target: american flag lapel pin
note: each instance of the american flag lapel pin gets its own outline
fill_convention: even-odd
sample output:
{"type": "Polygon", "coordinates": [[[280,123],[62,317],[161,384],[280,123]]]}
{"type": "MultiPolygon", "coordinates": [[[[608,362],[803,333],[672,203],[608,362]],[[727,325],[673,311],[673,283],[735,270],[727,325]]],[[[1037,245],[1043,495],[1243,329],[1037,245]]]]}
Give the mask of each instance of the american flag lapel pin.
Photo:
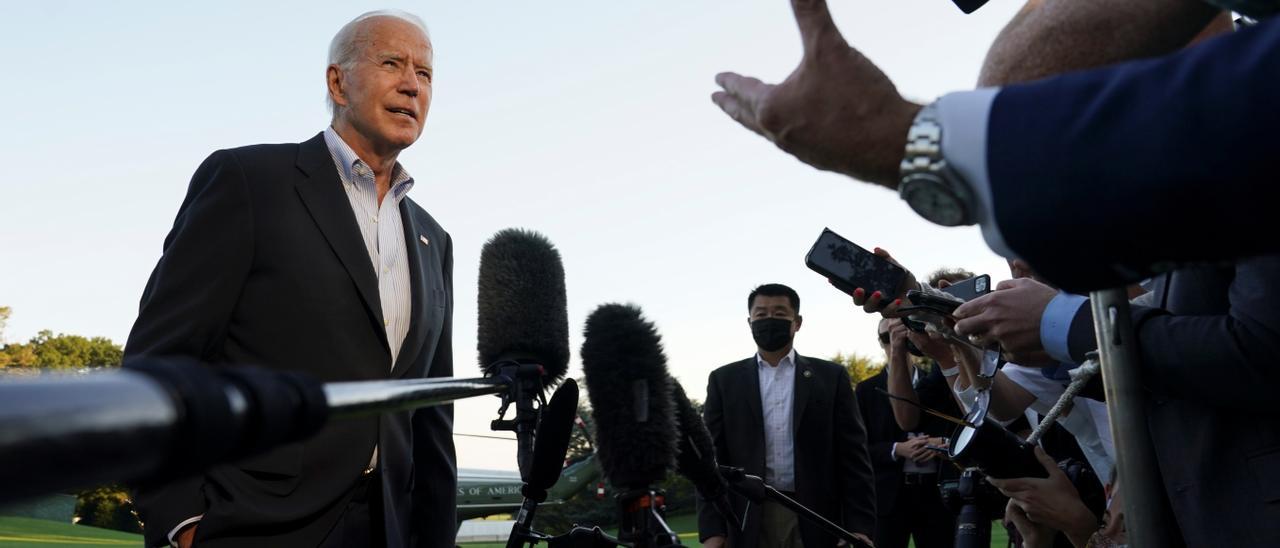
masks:
{"type": "Polygon", "coordinates": [[[429,241],[427,237],[424,235],[420,235],[420,241],[421,241],[423,245],[429,245],[429,241]]]}

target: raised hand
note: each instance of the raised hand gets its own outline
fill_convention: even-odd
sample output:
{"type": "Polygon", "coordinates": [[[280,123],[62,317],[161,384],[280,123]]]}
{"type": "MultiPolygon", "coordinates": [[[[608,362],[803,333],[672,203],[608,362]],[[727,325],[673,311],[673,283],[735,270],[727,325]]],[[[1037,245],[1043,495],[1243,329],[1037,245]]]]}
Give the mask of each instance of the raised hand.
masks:
{"type": "Polygon", "coordinates": [[[890,188],[897,188],[899,169],[909,128],[921,106],[905,100],[881,70],[845,41],[832,19],[825,0],[792,0],[792,7],[799,27],[804,53],[799,65],[787,79],[776,85],[730,72],[717,74],[716,81],[724,90],[713,93],[712,100],[739,123],[773,142],[782,149],[816,168],[837,172],[890,188]]]}

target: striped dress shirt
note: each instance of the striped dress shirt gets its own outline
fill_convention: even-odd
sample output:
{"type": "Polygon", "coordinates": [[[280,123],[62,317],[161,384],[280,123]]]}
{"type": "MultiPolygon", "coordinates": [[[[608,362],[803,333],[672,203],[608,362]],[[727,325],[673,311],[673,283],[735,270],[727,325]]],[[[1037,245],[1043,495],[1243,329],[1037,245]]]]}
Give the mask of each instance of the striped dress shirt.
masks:
{"type": "Polygon", "coordinates": [[[773,367],[757,354],[758,370],[765,439],[765,481],[780,491],[795,491],[793,413],[794,415],[795,351],[793,349],[773,367]]]}
{"type": "Polygon", "coordinates": [[[390,190],[379,205],[373,171],[341,138],[333,128],[329,126],[323,134],[357,221],[378,281],[378,291],[391,358],[388,369],[392,368],[408,331],[411,318],[411,292],[406,245],[399,204],[415,182],[398,162],[394,167],[390,190]]]}

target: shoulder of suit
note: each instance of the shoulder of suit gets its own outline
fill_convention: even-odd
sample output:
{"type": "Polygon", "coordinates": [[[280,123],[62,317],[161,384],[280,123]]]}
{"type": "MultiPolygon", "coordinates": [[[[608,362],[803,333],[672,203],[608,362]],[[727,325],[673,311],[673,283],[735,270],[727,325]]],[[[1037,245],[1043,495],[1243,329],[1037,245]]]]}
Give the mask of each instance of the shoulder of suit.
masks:
{"type": "Polygon", "coordinates": [[[727,374],[731,371],[746,364],[755,364],[756,359],[753,355],[752,357],[726,364],[719,367],[713,370],[710,375],[715,376],[727,374]]]}
{"type": "Polygon", "coordinates": [[[218,150],[214,154],[222,153],[234,158],[242,163],[258,164],[264,162],[274,161],[283,162],[287,165],[292,165],[297,156],[300,143],[273,143],[271,144],[256,144],[218,150]]]}
{"type": "Polygon", "coordinates": [[[830,361],[812,357],[798,355],[798,362],[818,370],[833,371],[843,371],[845,370],[844,366],[830,361]]]}

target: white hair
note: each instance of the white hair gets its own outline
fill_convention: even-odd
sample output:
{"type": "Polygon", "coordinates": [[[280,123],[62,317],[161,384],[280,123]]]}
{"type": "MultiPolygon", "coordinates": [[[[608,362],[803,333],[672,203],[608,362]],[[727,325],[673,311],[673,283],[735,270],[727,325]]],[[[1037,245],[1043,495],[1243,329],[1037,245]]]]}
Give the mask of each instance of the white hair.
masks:
{"type": "MultiPolygon", "coordinates": [[[[360,35],[357,31],[361,23],[369,19],[377,17],[391,17],[414,25],[430,42],[430,34],[422,19],[411,13],[396,9],[383,9],[367,12],[358,16],[343,26],[331,40],[328,56],[328,65],[337,65],[345,72],[350,72],[355,62],[356,55],[359,49],[358,43],[360,35]]],[[[336,117],[338,106],[326,92],[326,98],[330,112],[336,117]]]]}

